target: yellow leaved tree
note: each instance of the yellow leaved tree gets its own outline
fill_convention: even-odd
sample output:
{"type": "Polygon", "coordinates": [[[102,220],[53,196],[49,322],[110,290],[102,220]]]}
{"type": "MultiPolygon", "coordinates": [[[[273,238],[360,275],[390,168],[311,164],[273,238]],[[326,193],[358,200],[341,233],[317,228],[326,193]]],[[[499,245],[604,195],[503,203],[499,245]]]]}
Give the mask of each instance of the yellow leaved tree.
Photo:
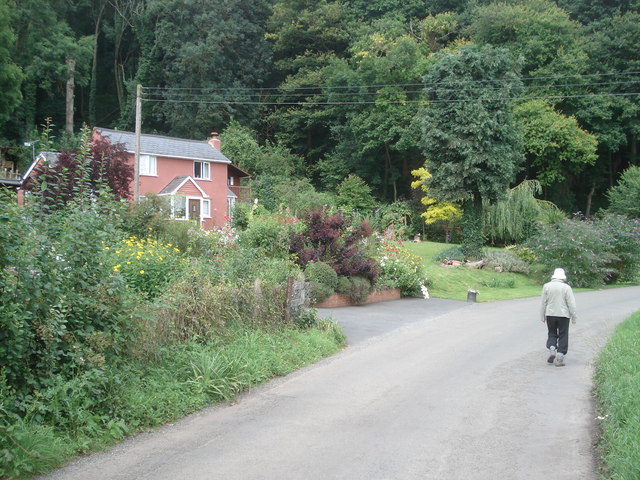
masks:
{"type": "Polygon", "coordinates": [[[431,175],[427,169],[423,167],[410,172],[416,179],[411,183],[411,187],[415,189],[420,188],[425,195],[421,197],[421,202],[427,209],[420,215],[424,218],[427,225],[433,224],[437,222],[441,222],[446,236],[446,242],[449,243],[451,239],[451,233],[457,222],[461,220],[462,216],[462,210],[459,204],[451,202],[439,202],[435,199],[428,196],[428,188],[425,183],[427,179],[431,178],[431,175]]]}

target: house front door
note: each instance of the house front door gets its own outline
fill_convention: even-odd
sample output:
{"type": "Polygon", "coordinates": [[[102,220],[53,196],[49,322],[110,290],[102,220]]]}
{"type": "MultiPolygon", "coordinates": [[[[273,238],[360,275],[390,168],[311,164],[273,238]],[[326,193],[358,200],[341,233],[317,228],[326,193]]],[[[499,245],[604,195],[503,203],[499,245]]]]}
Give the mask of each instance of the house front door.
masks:
{"type": "Polygon", "coordinates": [[[194,220],[198,222],[200,222],[200,200],[198,199],[189,199],[188,204],[189,211],[189,215],[188,216],[189,220],[194,220]]]}

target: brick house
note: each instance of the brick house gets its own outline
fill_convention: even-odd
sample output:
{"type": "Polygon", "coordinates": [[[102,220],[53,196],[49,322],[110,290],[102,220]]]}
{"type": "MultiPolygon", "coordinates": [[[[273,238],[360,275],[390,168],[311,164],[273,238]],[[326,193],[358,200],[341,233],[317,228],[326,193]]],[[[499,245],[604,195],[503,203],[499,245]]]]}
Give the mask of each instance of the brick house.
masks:
{"type": "MultiPolygon", "coordinates": [[[[241,185],[241,179],[251,177],[248,173],[237,167],[220,151],[220,141],[216,133],[212,133],[212,137],[207,141],[190,140],[157,135],[142,134],[140,140],[139,193],[141,197],[151,193],[168,197],[171,205],[172,218],[179,220],[194,220],[206,229],[224,225],[232,215],[232,209],[236,201],[251,201],[250,187],[241,185]]],[[[93,131],[94,138],[99,136],[109,140],[113,144],[122,143],[132,166],[135,161],[135,133],[96,127],[93,131]]]]}

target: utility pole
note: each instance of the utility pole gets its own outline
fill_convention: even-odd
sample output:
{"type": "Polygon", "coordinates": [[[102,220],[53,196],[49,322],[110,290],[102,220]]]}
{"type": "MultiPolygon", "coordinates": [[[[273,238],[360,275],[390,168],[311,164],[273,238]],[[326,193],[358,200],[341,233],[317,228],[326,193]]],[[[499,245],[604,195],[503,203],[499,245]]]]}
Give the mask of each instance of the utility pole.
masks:
{"type": "Polygon", "coordinates": [[[135,129],[135,148],[134,171],[134,202],[139,201],[139,176],[140,154],[141,124],[142,96],[142,85],[138,83],[136,93],[135,129]]]}
{"type": "Polygon", "coordinates": [[[67,57],[66,61],[68,77],[66,85],[66,109],[65,130],[69,133],[73,133],[74,121],[74,103],[75,73],[76,60],[67,57]]]}

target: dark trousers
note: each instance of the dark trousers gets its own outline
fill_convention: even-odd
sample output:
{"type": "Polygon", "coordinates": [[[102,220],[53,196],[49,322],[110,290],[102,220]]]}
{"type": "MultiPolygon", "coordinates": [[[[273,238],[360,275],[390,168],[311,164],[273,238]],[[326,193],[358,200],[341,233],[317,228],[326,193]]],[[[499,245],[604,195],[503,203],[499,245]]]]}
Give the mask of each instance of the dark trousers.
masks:
{"type": "Polygon", "coordinates": [[[552,346],[556,346],[558,353],[566,354],[568,350],[568,343],[569,325],[570,319],[565,317],[546,316],[546,322],[548,329],[548,337],[546,345],[548,349],[552,346]]]}

